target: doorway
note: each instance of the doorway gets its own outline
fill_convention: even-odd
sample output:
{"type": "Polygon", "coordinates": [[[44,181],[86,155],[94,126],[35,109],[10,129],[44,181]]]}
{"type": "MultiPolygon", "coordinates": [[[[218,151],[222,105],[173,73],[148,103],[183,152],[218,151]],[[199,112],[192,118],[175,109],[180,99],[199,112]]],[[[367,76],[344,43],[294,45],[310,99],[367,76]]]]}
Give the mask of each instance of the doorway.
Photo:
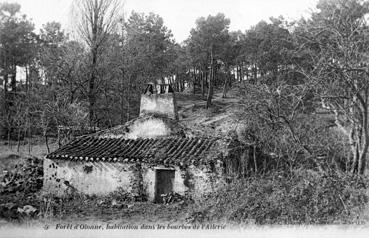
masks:
{"type": "Polygon", "coordinates": [[[175,170],[169,169],[157,169],[156,172],[155,192],[155,202],[158,203],[163,203],[163,199],[161,195],[173,192],[173,188],[175,175],[175,170]]]}

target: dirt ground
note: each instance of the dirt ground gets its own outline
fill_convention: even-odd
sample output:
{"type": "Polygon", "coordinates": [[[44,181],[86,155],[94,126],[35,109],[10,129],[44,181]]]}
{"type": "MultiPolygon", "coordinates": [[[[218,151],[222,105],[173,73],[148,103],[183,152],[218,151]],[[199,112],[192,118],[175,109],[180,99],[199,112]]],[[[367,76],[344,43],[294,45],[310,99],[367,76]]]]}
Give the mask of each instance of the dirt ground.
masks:
{"type": "Polygon", "coordinates": [[[208,109],[205,108],[206,104],[205,100],[201,98],[201,95],[185,94],[181,93],[177,95],[178,112],[181,124],[182,123],[189,128],[199,136],[210,136],[208,135],[223,137],[228,135],[230,131],[237,131],[240,126],[239,120],[237,113],[241,108],[240,104],[239,89],[235,84],[227,93],[227,98],[222,97],[223,94],[221,90],[216,90],[214,93],[212,103],[212,107],[208,109]]]}
{"type": "MultiPolygon", "coordinates": [[[[141,203],[135,203],[129,204],[129,207],[123,208],[117,208],[113,207],[87,210],[83,209],[77,213],[73,213],[67,214],[61,218],[66,222],[74,222],[80,220],[87,222],[101,221],[106,223],[127,224],[139,224],[146,223],[144,224],[167,223],[186,223],[186,219],[189,215],[186,209],[188,207],[175,204],[166,205],[160,204],[156,204],[143,202],[141,203]]],[[[53,221],[57,223],[57,220],[53,221]]]]}

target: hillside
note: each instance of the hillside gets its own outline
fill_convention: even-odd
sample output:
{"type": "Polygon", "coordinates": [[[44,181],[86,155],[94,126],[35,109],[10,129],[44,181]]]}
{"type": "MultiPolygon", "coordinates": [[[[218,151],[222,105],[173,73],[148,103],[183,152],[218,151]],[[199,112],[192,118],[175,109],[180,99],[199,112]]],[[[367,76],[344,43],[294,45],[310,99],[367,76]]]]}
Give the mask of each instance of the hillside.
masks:
{"type": "Polygon", "coordinates": [[[235,114],[240,108],[240,97],[238,97],[238,86],[234,84],[234,87],[229,90],[226,98],[222,98],[222,90],[215,90],[211,108],[205,109],[206,101],[201,98],[201,95],[196,95],[185,93],[177,93],[176,95],[180,122],[182,123],[192,130],[196,135],[208,137],[209,136],[227,136],[230,131],[237,130],[239,118],[235,114]]]}

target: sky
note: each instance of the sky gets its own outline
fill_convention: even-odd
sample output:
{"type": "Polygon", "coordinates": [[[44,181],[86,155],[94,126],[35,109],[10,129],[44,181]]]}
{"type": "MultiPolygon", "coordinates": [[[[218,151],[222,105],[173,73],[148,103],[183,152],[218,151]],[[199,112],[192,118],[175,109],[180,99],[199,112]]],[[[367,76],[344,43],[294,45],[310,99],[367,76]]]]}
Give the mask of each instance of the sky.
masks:
{"type": "MultiPolygon", "coordinates": [[[[191,29],[195,26],[196,19],[203,16],[214,15],[220,12],[224,13],[226,17],[231,20],[230,26],[230,30],[239,30],[244,31],[257,23],[261,20],[268,20],[270,16],[277,17],[281,15],[288,20],[298,19],[302,16],[307,17],[316,4],[317,0],[122,0],[124,12],[129,15],[132,10],[147,13],[152,12],[161,16],[164,20],[164,24],[172,31],[174,38],[177,42],[181,42],[187,38],[191,29]]],[[[6,1],[9,2],[18,2],[21,6],[21,12],[27,15],[35,24],[36,29],[40,29],[45,22],[55,21],[60,22],[66,31],[73,29],[73,20],[71,12],[73,0],[0,0],[0,2],[6,1]]]]}

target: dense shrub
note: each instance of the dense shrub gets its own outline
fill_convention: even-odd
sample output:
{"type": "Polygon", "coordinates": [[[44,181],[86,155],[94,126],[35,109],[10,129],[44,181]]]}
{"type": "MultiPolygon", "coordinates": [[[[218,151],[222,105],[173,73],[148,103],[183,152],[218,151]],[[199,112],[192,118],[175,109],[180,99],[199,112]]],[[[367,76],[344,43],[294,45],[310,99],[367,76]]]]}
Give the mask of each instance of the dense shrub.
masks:
{"type": "Polygon", "coordinates": [[[38,191],[42,188],[43,182],[43,161],[35,157],[30,157],[21,159],[17,163],[3,171],[0,171],[3,175],[0,175],[0,195],[12,193],[21,192],[26,193],[24,194],[33,193],[38,191]]]}
{"type": "MultiPolygon", "coordinates": [[[[261,176],[259,175],[252,176],[244,180],[235,182],[212,194],[200,202],[193,213],[193,215],[201,213],[202,217],[201,221],[205,220],[218,221],[226,219],[226,222],[247,223],[251,222],[258,224],[321,224],[344,223],[352,223],[356,222],[360,212],[368,201],[368,197],[366,193],[366,189],[368,182],[365,178],[333,173],[328,175],[310,170],[296,170],[288,175],[276,172],[268,175],[261,176]]],[[[196,222],[196,218],[191,220],[196,222]]]]}

